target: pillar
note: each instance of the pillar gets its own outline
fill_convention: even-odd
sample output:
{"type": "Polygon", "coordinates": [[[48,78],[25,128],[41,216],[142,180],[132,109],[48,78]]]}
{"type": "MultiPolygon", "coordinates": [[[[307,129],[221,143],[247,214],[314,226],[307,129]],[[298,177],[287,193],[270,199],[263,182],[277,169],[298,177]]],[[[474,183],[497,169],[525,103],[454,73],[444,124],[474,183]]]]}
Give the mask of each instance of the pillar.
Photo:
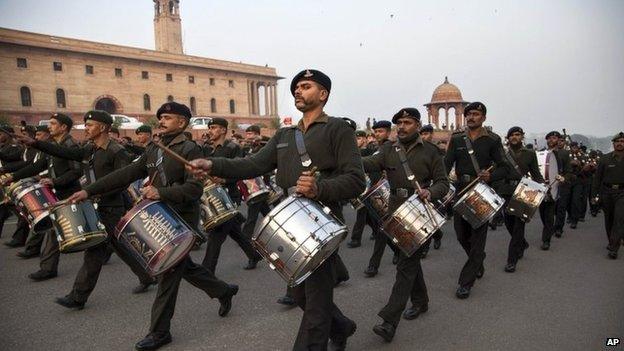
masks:
{"type": "Polygon", "coordinates": [[[277,91],[277,86],[275,83],[273,86],[274,93],[273,95],[274,107],[274,111],[273,111],[275,116],[278,116],[278,108],[277,91]]]}
{"type": "Polygon", "coordinates": [[[271,115],[270,114],[270,107],[269,98],[270,92],[269,85],[266,83],[264,83],[264,87],[265,95],[264,93],[265,105],[265,116],[271,115]]]}

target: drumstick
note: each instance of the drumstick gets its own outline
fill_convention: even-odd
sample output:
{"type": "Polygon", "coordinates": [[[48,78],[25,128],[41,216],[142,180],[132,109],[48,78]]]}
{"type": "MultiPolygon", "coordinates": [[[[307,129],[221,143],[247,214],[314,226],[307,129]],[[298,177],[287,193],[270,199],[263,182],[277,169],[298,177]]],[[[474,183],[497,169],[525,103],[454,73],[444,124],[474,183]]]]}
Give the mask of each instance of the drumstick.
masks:
{"type": "Polygon", "coordinates": [[[159,142],[154,142],[155,145],[160,148],[170,156],[176,160],[177,161],[184,164],[184,165],[194,169],[198,168],[192,164],[187,160],[166,146],[162,144],[159,142]]]}
{"type": "MultiPolygon", "coordinates": [[[[466,191],[472,187],[475,183],[481,179],[481,178],[478,174],[476,178],[470,183],[458,194],[457,193],[457,197],[459,197],[466,191]]],[[[493,165],[486,169],[486,172],[490,172],[492,170],[494,166],[493,165]]]]}
{"type": "MultiPolygon", "coordinates": [[[[439,225],[436,218],[435,217],[432,212],[430,207],[431,205],[428,199],[424,198],[423,201],[425,204],[425,208],[429,217],[433,221],[435,226],[438,227],[439,225]]],[[[416,187],[419,192],[423,190],[422,189],[418,181],[414,178],[414,180],[413,180],[416,187]]]]}
{"type": "Polygon", "coordinates": [[[46,207],[46,210],[50,210],[50,211],[56,208],[67,204],[68,202],[69,204],[69,199],[65,199],[63,200],[58,201],[55,203],[51,204],[46,207]]]}

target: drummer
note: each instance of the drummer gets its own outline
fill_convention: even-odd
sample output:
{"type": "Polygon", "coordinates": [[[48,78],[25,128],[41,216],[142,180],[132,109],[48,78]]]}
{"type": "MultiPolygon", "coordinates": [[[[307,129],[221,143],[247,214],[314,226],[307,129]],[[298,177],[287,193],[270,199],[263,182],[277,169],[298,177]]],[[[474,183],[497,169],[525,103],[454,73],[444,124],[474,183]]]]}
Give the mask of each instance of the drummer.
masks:
{"type": "MultiPolygon", "coordinates": [[[[536,155],[534,151],[526,149],[523,145],[524,136],[524,132],[521,127],[515,126],[509,129],[506,136],[509,148],[506,154],[507,159],[512,167],[506,177],[500,193],[507,203],[508,203],[516,188],[523,176],[530,173],[532,180],[539,183],[544,183],[544,180],[540,172],[536,155]]],[[[504,270],[509,273],[515,272],[517,263],[529,245],[525,238],[525,223],[520,217],[511,215],[507,211],[503,211],[505,225],[511,237],[508,249],[508,254],[507,263],[504,270]]]]}
{"type": "MultiPolygon", "coordinates": [[[[193,228],[197,228],[199,221],[199,202],[202,192],[202,187],[183,167],[178,161],[165,154],[152,143],[138,160],[101,178],[70,197],[73,202],[82,201],[92,196],[105,194],[116,189],[125,188],[135,181],[149,176],[153,183],[141,189],[144,198],[155,201],[161,201],[170,206],[193,228]]],[[[149,334],[135,345],[136,350],[154,350],[171,342],[170,323],[174,313],[180,280],[183,278],[204,291],[212,298],[219,298],[220,304],[219,315],[223,317],[230,311],[232,298],[238,291],[238,286],[228,284],[216,278],[212,272],[193,262],[189,255],[173,268],[158,277],[158,290],[152,308],[152,316],[149,334]]],[[[174,102],[167,102],[158,109],[159,130],[162,134],[161,141],[183,157],[189,159],[201,157],[201,149],[194,143],[188,140],[183,132],[190,122],[191,112],[187,106],[174,102]]]]}
{"type": "MultiPolygon", "coordinates": [[[[422,139],[419,132],[421,125],[419,111],[415,108],[403,108],[393,116],[392,122],[397,126],[397,132],[398,140],[394,143],[387,143],[381,146],[378,153],[362,159],[365,171],[386,171],[387,177],[391,191],[389,209],[389,213],[393,212],[409,197],[416,192],[423,201],[435,201],[442,198],[449,190],[449,182],[445,171],[443,159],[436,145],[422,139]],[[413,182],[409,180],[399,157],[399,149],[406,154],[407,165],[423,189],[419,191],[413,182]]],[[[392,341],[402,313],[404,318],[409,320],[414,319],[428,310],[428,294],[420,262],[423,247],[409,257],[400,251],[395,281],[391,294],[386,305],[378,314],[383,320],[382,324],[377,325],[373,328],[374,332],[388,342],[392,341]],[[413,306],[404,311],[408,299],[410,298],[413,306]]]]}
{"type": "MultiPolygon", "coordinates": [[[[342,206],[340,202],[356,197],[365,190],[365,180],[360,157],[355,140],[354,130],[340,118],[329,117],[323,110],[331,91],[331,81],[328,76],[317,70],[309,69],[301,72],[294,77],[290,86],[296,108],[303,113],[303,117],[296,126],[280,129],[259,152],[248,157],[236,159],[216,158],[208,160],[195,160],[191,162],[202,170],[195,170],[198,176],[208,173],[222,177],[248,179],[265,174],[277,168],[276,180],[278,185],[284,189],[294,188],[302,196],[320,201],[331,209],[334,214],[341,215],[342,206]],[[317,167],[320,174],[318,178],[309,172],[303,164],[302,158],[311,161],[310,167],[317,167]],[[301,135],[305,151],[301,158],[295,142],[296,134],[301,135]]],[[[304,312],[293,350],[326,350],[329,338],[335,350],[344,350],[349,336],[355,332],[356,326],[355,322],[344,316],[340,310],[333,302],[333,289],[335,281],[335,270],[333,266],[337,264],[338,254],[334,253],[321,264],[304,282],[293,288],[294,297],[297,303],[304,312]]]]}
{"type": "MultiPolygon", "coordinates": [[[[17,137],[22,143],[56,157],[80,162],[88,185],[117,169],[123,168],[131,162],[129,153],[117,142],[109,137],[108,132],[113,122],[112,116],[106,111],[94,110],[87,112],[84,116],[86,144],[79,147],[67,148],[54,143],[38,141],[27,137],[17,137]]],[[[109,235],[109,242],[111,247],[124,262],[130,266],[139,279],[140,285],[132,292],[137,293],[146,291],[149,286],[156,282],[131,259],[121,247],[114,234],[115,227],[125,212],[121,189],[102,195],[98,201],[97,211],[109,235]]],[[[82,309],[92,291],[95,287],[103,264],[107,255],[107,244],[102,244],[85,250],[83,264],[77,274],[72,291],[64,297],[56,298],[56,303],[67,308],[82,309]]]]}
{"type": "MultiPolygon", "coordinates": [[[[79,179],[82,173],[79,163],[58,157],[46,157],[38,160],[34,163],[23,168],[9,175],[7,182],[16,181],[25,178],[35,176],[47,169],[48,173],[46,177],[42,178],[39,182],[43,185],[53,187],[59,200],[65,199],[80,189],[79,179]]],[[[40,262],[40,270],[28,276],[35,281],[41,281],[53,278],[57,276],[57,271],[60,254],[57,238],[55,232],[51,229],[44,234],[44,242],[40,262]]],[[[60,113],[56,113],[51,116],[48,128],[51,136],[55,143],[67,147],[78,147],[77,142],[69,133],[73,125],[73,120],[68,116],[60,113]]]]}
{"type": "MultiPolygon", "coordinates": [[[[257,264],[262,258],[253,247],[249,238],[244,235],[241,229],[241,224],[244,220],[240,214],[211,230],[208,234],[208,238],[206,252],[202,265],[215,274],[222,244],[229,235],[238,245],[243,251],[248,258],[248,262],[244,269],[249,270],[256,268],[257,264]]],[[[204,149],[204,154],[213,157],[233,158],[242,156],[240,146],[226,138],[227,134],[228,122],[224,118],[216,117],[209,122],[208,128],[208,132],[210,140],[210,147],[204,149]]],[[[214,177],[211,180],[224,185],[227,190],[232,200],[240,204],[241,198],[240,194],[236,186],[236,179],[226,179],[214,177]]]]}
{"type": "Polygon", "coordinates": [[[137,139],[136,143],[128,143],[124,145],[127,150],[134,155],[138,156],[142,155],[145,151],[146,146],[151,142],[152,134],[152,128],[148,125],[140,125],[135,131],[136,136],[137,134],[137,139]]]}
{"type": "MultiPolygon", "coordinates": [[[[504,160],[501,139],[498,135],[486,129],[483,124],[486,119],[486,106],[480,102],[474,102],[465,107],[464,113],[467,129],[454,132],[450,138],[445,161],[446,171],[450,172],[454,165],[457,176],[457,182],[456,187],[458,195],[478,177],[487,184],[504,178],[508,171],[506,162],[504,160]],[[493,163],[495,167],[492,172],[486,171],[493,163]],[[464,138],[469,138],[470,143],[466,142],[464,138]],[[473,152],[467,148],[470,144],[473,152]]],[[[484,273],[485,248],[488,228],[487,223],[475,229],[461,215],[454,215],[454,228],[459,242],[468,256],[467,260],[459,276],[456,296],[461,299],[468,298],[476,279],[482,277],[484,273]]]]}

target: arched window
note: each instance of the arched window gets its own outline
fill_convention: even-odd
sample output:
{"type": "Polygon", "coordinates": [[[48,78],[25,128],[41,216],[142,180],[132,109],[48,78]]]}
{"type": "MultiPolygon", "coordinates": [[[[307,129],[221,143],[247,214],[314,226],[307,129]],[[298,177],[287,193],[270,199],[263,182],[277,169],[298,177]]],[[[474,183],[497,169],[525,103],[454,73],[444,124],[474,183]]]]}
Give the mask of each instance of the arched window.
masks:
{"type": "Polygon", "coordinates": [[[174,101],[174,97],[171,95],[170,94],[167,98],[168,103],[169,102],[173,102],[174,101]]]}
{"type": "Polygon", "coordinates": [[[190,97],[190,108],[192,113],[195,114],[196,114],[196,101],[195,97],[190,97]]]}
{"type": "Polygon", "coordinates": [[[66,108],[66,102],[65,93],[63,89],[57,89],[56,92],[56,97],[57,107],[60,108],[66,108]]]}
{"type": "Polygon", "coordinates": [[[172,13],[172,16],[175,12],[174,2],[173,1],[169,1],[169,11],[171,15],[172,13]]]}
{"type": "Polygon", "coordinates": [[[210,101],[210,103],[211,113],[215,113],[217,112],[216,99],[212,98],[210,101]]]}
{"type": "Polygon", "coordinates": [[[234,100],[230,100],[229,102],[230,112],[232,114],[236,113],[235,112],[235,102],[234,100]]]}
{"type": "Polygon", "coordinates": [[[151,110],[151,105],[150,96],[148,94],[144,94],[143,99],[144,110],[148,111],[151,110]]]}
{"type": "Polygon", "coordinates": [[[25,86],[24,86],[20,88],[21,103],[23,107],[28,107],[32,106],[31,96],[31,92],[29,88],[25,86]]]}

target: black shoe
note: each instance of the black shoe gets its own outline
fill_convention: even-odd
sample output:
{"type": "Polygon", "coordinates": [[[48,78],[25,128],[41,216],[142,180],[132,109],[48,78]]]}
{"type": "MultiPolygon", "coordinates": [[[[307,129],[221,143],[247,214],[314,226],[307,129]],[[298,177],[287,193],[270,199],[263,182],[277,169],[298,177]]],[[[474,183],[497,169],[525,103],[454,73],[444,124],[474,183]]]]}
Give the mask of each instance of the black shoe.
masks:
{"type": "Polygon", "coordinates": [[[27,252],[29,251],[20,251],[16,253],[16,257],[17,256],[24,259],[28,259],[32,258],[37,257],[39,256],[39,252],[35,251],[27,252]]]}
{"type": "Polygon", "coordinates": [[[247,265],[242,268],[245,270],[252,270],[256,268],[258,263],[258,262],[262,260],[262,257],[256,257],[258,258],[249,259],[247,265]]]}
{"type": "Polygon", "coordinates": [[[364,272],[364,274],[368,277],[373,277],[377,275],[378,273],[378,268],[373,266],[369,266],[364,272]]]}
{"type": "Polygon", "coordinates": [[[434,246],[433,246],[436,250],[440,249],[441,245],[441,239],[434,239],[434,246]]]}
{"type": "Polygon", "coordinates": [[[139,351],[148,350],[155,350],[165,345],[170,343],[173,339],[169,331],[165,333],[149,333],[146,337],[135,344],[135,349],[139,351]]]}
{"type": "Polygon", "coordinates": [[[516,268],[516,264],[509,263],[505,266],[504,271],[510,273],[511,273],[515,272],[516,268]]]}
{"type": "Polygon", "coordinates": [[[373,332],[378,335],[382,337],[386,342],[391,342],[395,334],[396,329],[393,325],[389,323],[384,321],[382,324],[377,325],[373,327],[373,332]]]}
{"type": "Polygon", "coordinates": [[[220,306],[218,313],[220,317],[224,317],[228,314],[231,309],[233,296],[236,295],[239,289],[238,285],[229,284],[229,292],[225,294],[226,295],[219,298],[220,306]]]}
{"type": "Polygon", "coordinates": [[[57,272],[53,272],[41,270],[40,270],[36,272],[28,275],[28,277],[34,281],[42,281],[46,280],[51,279],[57,276],[57,272]]]}
{"type": "Polygon", "coordinates": [[[399,260],[399,254],[397,253],[395,253],[393,257],[392,263],[393,265],[397,265],[399,260]]]}
{"type": "Polygon", "coordinates": [[[411,320],[416,319],[419,315],[428,311],[428,306],[426,303],[425,305],[417,306],[413,306],[405,310],[403,314],[403,318],[407,320],[411,320]]]}
{"type": "Polygon", "coordinates": [[[6,242],[5,241],[4,245],[11,248],[15,248],[24,246],[26,244],[21,243],[21,242],[14,239],[10,240],[12,241],[6,242]]]}
{"type": "Polygon", "coordinates": [[[574,222],[570,224],[570,228],[572,229],[576,229],[577,228],[577,224],[578,223],[574,222]]]}
{"type": "Polygon", "coordinates": [[[460,299],[464,299],[468,298],[470,294],[471,288],[467,286],[461,286],[457,288],[456,293],[456,297],[460,299]]]}
{"type": "Polygon", "coordinates": [[[360,240],[351,240],[351,241],[347,243],[347,247],[350,248],[356,248],[361,246],[361,244],[360,240]]]}
{"type": "Polygon", "coordinates": [[[617,259],[618,255],[616,251],[609,251],[608,256],[609,258],[614,260],[617,259]]]}
{"type": "Polygon", "coordinates": [[[294,306],[296,303],[293,297],[286,295],[282,297],[280,297],[277,301],[277,303],[280,304],[287,306],[294,306]]]}
{"type": "Polygon", "coordinates": [[[492,222],[489,222],[489,226],[491,230],[496,230],[497,228],[497,227],[496,223],[492,222]]]}
{"type": "Polygon", "coordinates": [[[485,266],[481,265],[479,270],[477,271],[476,276],[479,280],[480,279],[483,277],[484,273],[484,267],[485,266]]]}
{"type": "Polygon", "coordinates": [[[139,294],[143,293],[147,291],[151,285],[156,285],[156,281],[152,281],[154,282],[146,283],[140,283],[137,287],[133,288],[132,293],[135,294],[139,294]]]}
{"type": "Polygon", "coordinates": [[[542,246],[541,244],[541,249],[545,251],[549,250],[550,246],[550,242],[543,242],[542,246]]]}
{"type": "Polygon", "coordinates": [[[349,326],[345,327],[343,332],[339,334],[330,337],[330,344],[329,350],[334,351],[341,351],[346,350],[347,340],[350,337],[354,334],[357,328],[357,324],[353,321],[349,319],[349,326]]]}
{"type": "Polygon", "coordinates": [[[72,298],[68,296],[64,296],[66,297],[56,298],[55,302],[60,305],[67,308],[71,309],[82,310],[84,307],[84,303],[81,303],[76,301],[72,298]]]}
{"type": "Polygon", "coordinates": [[[557,230],[554,232],[554,236],[558,238],[561,238],[562,236],[562,230],[557,230]]]}

